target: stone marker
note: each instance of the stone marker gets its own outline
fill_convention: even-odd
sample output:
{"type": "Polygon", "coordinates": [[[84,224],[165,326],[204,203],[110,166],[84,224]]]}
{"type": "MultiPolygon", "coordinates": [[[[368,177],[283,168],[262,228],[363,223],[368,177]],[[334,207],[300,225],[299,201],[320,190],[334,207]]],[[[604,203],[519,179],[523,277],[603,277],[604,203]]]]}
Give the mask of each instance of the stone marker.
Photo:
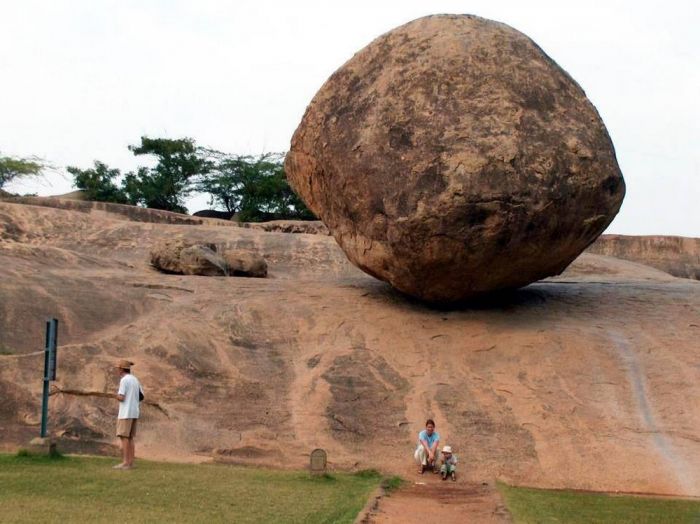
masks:
{"type": "Polygon", "coordinates": [[[324,449],[317,448],[311,452],[310,457],[310,472],[313,474],[322,474],[326,472],[327,460],[327,455],[324,449]]]}
{"type": "Polygon", "coordinates": [[[52,457],[59,455],[56,439],[49,437],[35,437],[28,443],[28,451],[33,454],[45,455],[52,457]]]}

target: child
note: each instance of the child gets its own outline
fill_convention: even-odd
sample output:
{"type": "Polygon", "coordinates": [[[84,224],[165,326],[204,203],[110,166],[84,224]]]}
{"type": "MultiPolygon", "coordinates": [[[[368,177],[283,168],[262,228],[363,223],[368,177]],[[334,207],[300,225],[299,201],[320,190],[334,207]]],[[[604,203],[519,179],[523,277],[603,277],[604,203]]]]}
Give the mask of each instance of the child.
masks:
{"type": "Polygon", "coordinates": [[[450,446],[444,446],[442,450],[442,464],[440,469],[442,480],[446,480],[449,475],[453,481],[456,481],[456,471],[457,457],[453,454],[450,446]]]}

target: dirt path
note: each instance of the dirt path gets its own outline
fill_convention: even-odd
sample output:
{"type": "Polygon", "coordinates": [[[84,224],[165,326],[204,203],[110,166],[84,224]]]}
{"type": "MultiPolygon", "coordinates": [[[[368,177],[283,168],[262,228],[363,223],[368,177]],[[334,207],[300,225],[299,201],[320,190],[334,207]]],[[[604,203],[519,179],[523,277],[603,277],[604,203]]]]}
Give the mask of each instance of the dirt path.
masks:
{"type": "Polygon", "coordinates": [[[389,523],[399,523],[404,524],[438,522],[442,524],[487,523],[496,523],[511,522],[510,516],[493,482],[479,483],[458,480],[457,482],[443,481],[437,475],[427,474],[417,480],[412,480],[397,491],[380,499],[376,508],[371,511],[366,522],[374,524],[389,523]]]}

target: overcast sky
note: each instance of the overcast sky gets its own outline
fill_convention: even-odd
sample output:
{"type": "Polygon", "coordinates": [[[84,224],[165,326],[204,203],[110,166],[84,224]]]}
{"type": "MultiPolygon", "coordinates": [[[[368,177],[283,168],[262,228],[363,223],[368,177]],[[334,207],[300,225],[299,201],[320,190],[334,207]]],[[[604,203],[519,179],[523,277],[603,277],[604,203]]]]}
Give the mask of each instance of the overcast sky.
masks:
{"type": "MultiPolygon", "coordinates": [[[[126,148],[142,135],[176,138],[187,136],[204,145],[235,154],[286,150],[308,102],[331,73],[376,36],[416,18],[433,13],[469,13],[504,22],[527,34],[578,81],[598,109],[612,137],[628,187],[624,207],[607,232],[629,234],[669,234],[700,237],[700,11],[689,1],[564,2],[560,1],[452,1],[426,0],[333,2],[329,1],[99,0],[0,0],[0,153],[4,155],[39,155],[59,167],[70,165],[89,167],[95,158],[126,171],[144,160],[134,158],[126,148]]],[[[9,187],[17,191],[35,191],[43,195],[72,191],[70,178],[55,177],[42,183],[9,187]]],[[[190,202],[190,211],[206,207],[204,198],[190,202]]]]}

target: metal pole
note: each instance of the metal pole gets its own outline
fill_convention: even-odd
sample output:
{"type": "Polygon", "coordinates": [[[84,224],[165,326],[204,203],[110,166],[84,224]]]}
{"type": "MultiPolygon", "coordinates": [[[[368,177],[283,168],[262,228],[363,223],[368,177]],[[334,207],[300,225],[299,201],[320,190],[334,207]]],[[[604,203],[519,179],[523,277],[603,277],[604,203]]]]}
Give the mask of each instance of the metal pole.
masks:
{"type": "Polygon", "coordinates": [[[45,352],[42,400],[41,429],[40,437],[45,439],[47,432],[48,407],[49,395],[49,380],[56,380],[57,344],[57,329],[58,323],[57,319],[51,319],[46,322],[45,352]]]}
{"type": "Polygon", "coordinates": [[[56,381],[57,353],[57,334],[58,320],[54,318],[48,321],[49,335],[48,340],[49,356],[47,377],[49,381],[56,381]]]}
{"type": "Polygon", "coordinates": [[[41,432],[40,434],[41,438],[45,438],[47,431],[48,404],[49,392],[49,360],[51,329],[51,321],[47,321],[46,326],[46,340],[44,356],[45,356],[44,363],[43,389],[42,398],[41,428],[41,432]]]}

